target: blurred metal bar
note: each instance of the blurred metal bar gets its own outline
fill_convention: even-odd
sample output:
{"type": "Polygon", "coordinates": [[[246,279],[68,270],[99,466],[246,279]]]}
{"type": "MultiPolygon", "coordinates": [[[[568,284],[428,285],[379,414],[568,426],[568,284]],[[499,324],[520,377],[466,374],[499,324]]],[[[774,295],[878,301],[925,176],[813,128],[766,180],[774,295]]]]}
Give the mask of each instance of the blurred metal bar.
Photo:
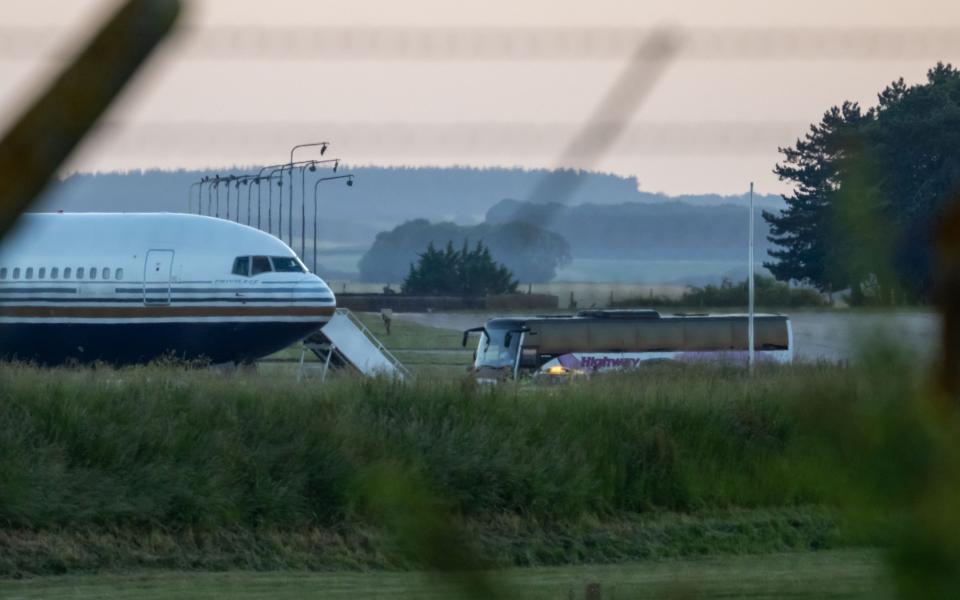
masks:
{"type": "Polygon", "coordinates": [[[6,231],[17,217],[46,186],[56,171],[136,72],[142,63],[172,28],[180,9],[179,0],[129,0],[109,19],[77,57],[27,109],[0,141],[0,234],[6,231]]]}
{"type": "MultiPolygon", "coordinates": [[[[675,34],[659,30],[653,32],[636,47],[629,63],[597,105],[584,126],[569,142],[557,161],[558,166],[576,165],[580,169],[589,170],[609,151],[622,135],[625,127],[654,87],[679,48],[679,42],[675,34]]],[[[571,179],[561,172],[555,170],[553,175],[544,176],[531,194],[530,201],[543,203],[550,202],[565,203],[584,180],[579,177],[571,179]]]]}
{"type": "MultiPolygon", "coordinates": [[[[280,147],[304,130],[324,130],[335,134],[351,151],[368,155],[374,150],[383,154],[403,153],[407,157],[502,155],[506,148],[512,156],[556,157],[558,149],[569,146],[564,154],[573,167],[596,153],[592,145],[571,145],[570,140],[579,135],[585,124],[570,122],[493,122],[473,121],[460,123],[321,121],[273,122],[112,122],[103,122],[93,134],[97,147],[126,156],[154,156],[158,154],[207,157],[213,155],[235,157],[244,150],[261,152],[264,147],[280,147]]],[[[798,121],[672,121],[650,122],[639,121],[630,123],[602,122],[590,124],[591,132],[615,127],[618,133],[608,152],[619,155],[704,155],[757,153],[766,155],[806,133],[810,123],[798,121]]]]}
{"type": "MultiPolygon", "coordinates": [[[[180,57],[207,60],[304,60],[449,61],[492,60],[565,61],[574,60],[623,60],[658,29],[611,27],[577,28],[488,28],[321,27],[209,27],[187,26],[179,28],[183,35],[180,57]]],[[[960,28],[874,28],[773,27],[767,28],[683,28],[684,45],[676,58],[694,60],[780,60],[786,59],[833,60],[947,59],[960,53],[960,28]]],[[[0,59],[12,60],[33,59],[44,40],[56,40],[58,29],[0,27],[0,59]]],[[[40,50],[45,58],[57,59],[58,48],[52,47],[40,50]]]]}

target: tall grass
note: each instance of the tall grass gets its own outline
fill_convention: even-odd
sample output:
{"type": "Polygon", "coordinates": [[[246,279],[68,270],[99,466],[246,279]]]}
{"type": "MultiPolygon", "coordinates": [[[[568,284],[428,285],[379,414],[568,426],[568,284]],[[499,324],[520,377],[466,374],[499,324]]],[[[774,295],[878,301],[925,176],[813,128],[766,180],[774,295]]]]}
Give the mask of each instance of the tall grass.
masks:
{"type": "Polygon", "coordinates": [[[856,383],[835,367],[811,366],[763,371],[751,382],[739,372],[707,367],[690,370],[667,369],[555,389],[477,388],[467,384],[428,382],[405,386],[386,381],[341,381],[323,386],[246,375],[228,376],[169,368],[63,370],[5,367],[0,378],[0,522],[30,528],[115,525],[161,525],[165,527],[281,526],[294,527],[327,523],[353,515],[356,478],[363,469],[383,465],[418,474],[429,489],[459,514],[514,513],[552,519],[591,514],[792,504],[820,500],[815,492],[768,475],[786,453],[795,430],[786,409],[811,385],[827,388],[838,397],[856,395],[856,383]]]}
{"type": "MultiPolygon", "coordinates": [[[[0,561],[0,573],[18,569],[48,572],[48,564],[157,564],[177,567],[231,565],[244,567],[439,564],[452,569],[476,566],[471,553],[459,549],[470,538],[498,563],[523,564],[818,546],[833,540],[828,512],[811,507],[839,503],[838,487],[853,472],[835,459],[844,454],[841,440],[875,404],[894,410],[916,384],[913,372],[901,372],[898,385],[876,385],[876,371],[824,365],[762,367],[752,379],[740,369],[711,366],[668,367],[546,388],[519,386],[481,387],[454,381],[419,381],[407,386],[386,380],[337,379],[324,385],[256,374],[227,374],[167,366],[45,370],[22,365],[0,368],[0,552],[37,552],[40,559],[0,561]],[[135,544],[128,557],[108,558],[110,545],[135,544]],[[381,532],[390,530],[404,543],[385,546],[381,532]],[[820,422],[827,412],[843,417],[820,422]]],[[[878,439],[862,433],[855,443],[878,439]]]]}

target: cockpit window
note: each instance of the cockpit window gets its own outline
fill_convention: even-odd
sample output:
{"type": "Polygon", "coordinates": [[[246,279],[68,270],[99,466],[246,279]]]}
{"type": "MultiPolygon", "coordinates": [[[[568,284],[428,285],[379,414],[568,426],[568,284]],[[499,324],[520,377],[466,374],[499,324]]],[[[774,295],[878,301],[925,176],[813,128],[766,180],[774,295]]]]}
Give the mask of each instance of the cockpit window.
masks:
{"type": "Polygon", "coordinates": [[[235,275],[246,276],[254,276],[259,274],[268,272],[303,273],[307,272],[306,268],[298,258],[294,257],[272,256],[273,257],[261,256],[241,256],[235,258],[231,273],[235,275]]]}
{"type": "Polygon", "coordinates": [[[272,271],[271,264],[269,258],[265,256],[253,256],[251,259],[251,266],[250,275],[253,276],[263,273],[272,271]]]}
{"type": "Polygon", "coordinates": [[[242,256],[235,259],[232,270],[232,274],[237,275],[244,276],[248,276],[249,270],[250,257],[246,256],[242,256]]]}
{"type": "Polygon", "coordinates": [[[303,266],[295,257],[270,257],[275,271],[280,272],[297,272],[301,273],[306,271],[303,266]]]}

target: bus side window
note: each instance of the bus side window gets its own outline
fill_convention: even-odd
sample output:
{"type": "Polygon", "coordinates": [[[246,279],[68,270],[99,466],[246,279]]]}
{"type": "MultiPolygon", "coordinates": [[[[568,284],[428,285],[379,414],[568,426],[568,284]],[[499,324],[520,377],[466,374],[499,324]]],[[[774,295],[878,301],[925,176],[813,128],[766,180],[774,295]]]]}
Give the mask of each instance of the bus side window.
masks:
{"type": "Polygon", "coordinates": [[[251,270],[250,272],[251,276],[257,275],[261,273],[273,271],[269,258],[265,256],[254,256],[252,259],[251,270]]]}

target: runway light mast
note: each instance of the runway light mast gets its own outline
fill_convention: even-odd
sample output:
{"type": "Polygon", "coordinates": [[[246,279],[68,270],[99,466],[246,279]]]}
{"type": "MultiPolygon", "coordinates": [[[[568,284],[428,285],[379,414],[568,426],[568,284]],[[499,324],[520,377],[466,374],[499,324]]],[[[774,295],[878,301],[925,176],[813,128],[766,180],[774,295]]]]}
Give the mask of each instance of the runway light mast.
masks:
{"type": "Polygon", "coordinates": [[[753,374],[755,363],[755,339],[754,316],[754,297],[755,291],[754,280],[754,185],[751,181],[749,196],[749,220],[748,243],[748,361],[750,373],[753,374]]]}

